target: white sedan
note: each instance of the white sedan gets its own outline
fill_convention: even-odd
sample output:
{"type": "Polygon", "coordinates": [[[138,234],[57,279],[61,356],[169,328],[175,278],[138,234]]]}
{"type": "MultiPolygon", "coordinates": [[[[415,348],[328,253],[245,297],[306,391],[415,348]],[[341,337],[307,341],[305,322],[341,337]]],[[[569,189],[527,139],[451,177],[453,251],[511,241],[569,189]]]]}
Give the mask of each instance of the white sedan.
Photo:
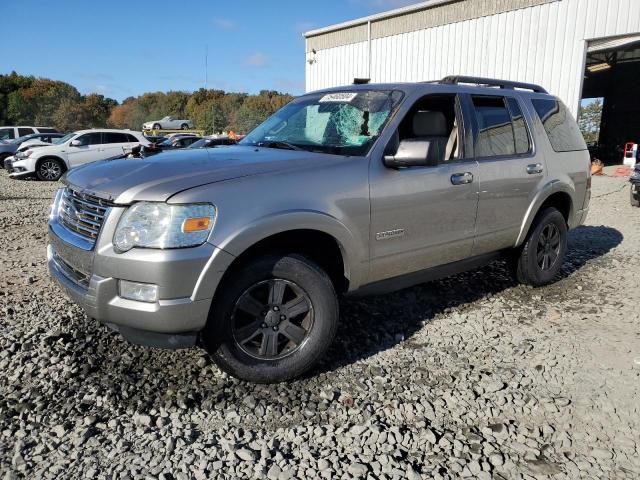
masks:
{"type": "Polygon", "coordinates": [[[188,129],[193,128],[193,121],[186,119],[178,119],[174,117],[170,116],[166,116],[160,120],[154,121],[150,121],[143,124],[142,129],[145,130],[154,130],[167,129],[165,130],[180,129],[184,130],[188,129]]]}

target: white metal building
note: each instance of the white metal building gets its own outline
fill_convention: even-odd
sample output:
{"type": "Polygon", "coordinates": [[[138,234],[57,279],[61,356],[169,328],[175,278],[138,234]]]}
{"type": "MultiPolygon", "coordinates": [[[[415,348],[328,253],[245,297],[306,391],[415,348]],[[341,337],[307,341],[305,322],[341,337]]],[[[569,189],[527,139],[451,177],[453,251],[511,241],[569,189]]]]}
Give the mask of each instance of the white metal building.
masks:
{"type": "MultiPolygon", "coordinates": [[[[352,83],[354,78],[368,78],[375,82],[435,80],[450,75],[471,75],[537,83],[562,99],[573,112],[577,113],[585,81],[589,76],[610,70],[613,64],[640,60],[640,0],[431,0],[411,6],[312,31],[306,33],[306,91],[352,83]],[[606,55],[617,52],[615,59],[606,55]]],[[[640,84],[640,77],[636,77],[634,85],[640,84]]]]}

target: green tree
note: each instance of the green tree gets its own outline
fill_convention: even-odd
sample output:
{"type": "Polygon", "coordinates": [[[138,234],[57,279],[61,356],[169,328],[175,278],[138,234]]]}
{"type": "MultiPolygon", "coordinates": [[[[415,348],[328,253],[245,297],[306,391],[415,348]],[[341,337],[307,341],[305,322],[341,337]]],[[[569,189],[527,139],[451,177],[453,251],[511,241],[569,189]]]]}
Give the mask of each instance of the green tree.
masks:
{"type": "Polygon", "coordinates": [[[253,129],[269,116],[294,98],[274,91],[261,91],[259,95],[251,96],[247,97],[242,106],[238,109],[237,116],[237,128],[240,133],[247,133],[253,129]]]}
{"type": "Polygon", "coordinates": [[[602,116],[603,104],[600,98],[584,106],[581,106],[579,110],[579,116],[578,124],[586,142],[596,142],[599,140],[600,128],[602,116]]]}

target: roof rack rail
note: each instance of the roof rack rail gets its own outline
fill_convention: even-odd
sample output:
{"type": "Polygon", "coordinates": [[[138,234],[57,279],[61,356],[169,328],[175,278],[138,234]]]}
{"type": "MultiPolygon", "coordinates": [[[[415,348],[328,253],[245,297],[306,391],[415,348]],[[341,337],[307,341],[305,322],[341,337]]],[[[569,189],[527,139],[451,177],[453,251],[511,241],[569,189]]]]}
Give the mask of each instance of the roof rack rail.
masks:
{"type": "Polygon", "coordinates": [[[462,83],[482,85],[494,87],[499,87],[503,89],[516,89],[514,88],[530,90],[537,93],[548,93],[546,89],[538,85],[534,84],[519,82],[478,77],[470,76],[447,76],[439,82],[443,84],[458,84],[462,83]]]}

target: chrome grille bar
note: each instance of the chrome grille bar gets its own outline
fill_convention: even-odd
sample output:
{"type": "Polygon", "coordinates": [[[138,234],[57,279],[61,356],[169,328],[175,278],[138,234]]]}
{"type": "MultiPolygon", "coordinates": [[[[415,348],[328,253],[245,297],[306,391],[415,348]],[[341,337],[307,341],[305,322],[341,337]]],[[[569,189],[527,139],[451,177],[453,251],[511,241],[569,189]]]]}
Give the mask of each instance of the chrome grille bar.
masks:
{"type": "Polygon", "coordinates": [[[98,236],[106,214],[108,209],[112,205],[108,202],[95,196],[79,193],[67,187],[62,195],[59,207],[59,218],[60,222],[64,227],[73,232],[95,242],[98,236]]]}

